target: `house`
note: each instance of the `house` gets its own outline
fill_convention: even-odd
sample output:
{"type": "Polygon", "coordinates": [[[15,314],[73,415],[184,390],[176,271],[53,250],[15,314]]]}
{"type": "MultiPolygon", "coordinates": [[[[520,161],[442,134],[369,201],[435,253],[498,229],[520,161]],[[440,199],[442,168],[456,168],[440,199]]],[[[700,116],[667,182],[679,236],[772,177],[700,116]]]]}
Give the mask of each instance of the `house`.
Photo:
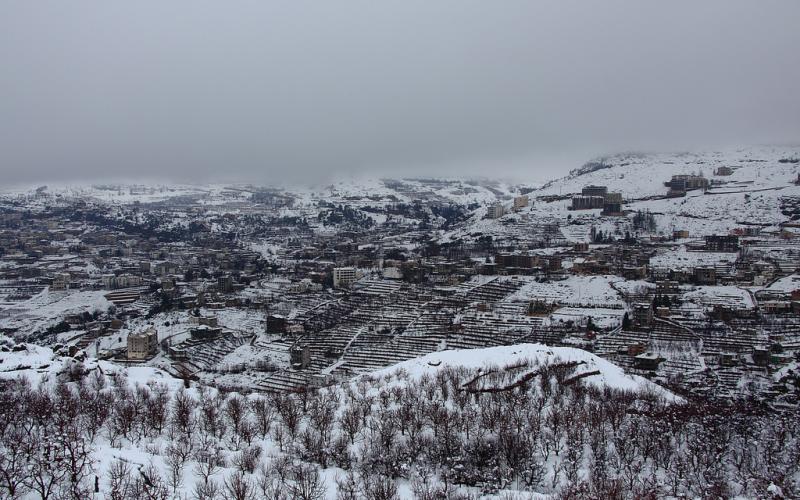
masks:
{"type": "Polygon", "coordinates": [[[486,218],[491,219],[496,219],[502,217],[505,213],[505,207],[501,204],[497,203],[488,207],[487,211],[486,218]]]}
{"type": "Polygon", "coordinates": [[[498,268],[512,268],[531,269],[539,267],[541,263],[539,257],[534,255],[503,253],[505,254],[499,254],[495,256],[495,263],[498,268]]]}
{"type": "Polygon", "coordinates": [[[309,384],[311,387],[318,388],[327,387],[333,385],[336,381],[335,377],[331,374],[325,374],[321,373],[312,375],[309,380],[309,384]]]}
{"type": "Polygon", "coordinates": [[[709,185],[708,179],[701,175],[690,175],[684,174],[682,175],[673,175],[670,181],[665,182],[665,186],[669,188],[667,196],[685,196],[687,191],[699,189],[707,189],[709,185]]]}
{"type": "Polygon", "coordinates": [[[737,252],[739,249],[739,237],[735,235],[710,235],[705,237],[705,244],[704,248],[706,251],[717,252],[737,252]]]}
{"type": "Polygon", "coordinates": [[[398,267],[384,267],[382,271],[384,279],[393,279],[398,280],[403,278],[402,270],[398,267]]]}
{"type": "Polygon", "coordinates": [[[677,295],[680,291],[680,286],[678,281],[672,280],[660,280],[656,282],[656,295],[677,295]]]}
{"type": "Polygon", "coordinates": [[[738,361],[738,354],[731,352],[721,352],[719,356],[719,365],[727,367],[731,367],[736,365],[738,361]]]}
{"type": "Polygon", "coordinates": [[[526,194],[521,196],[514,197],[513,204],[513,209],[515,212],[520,210],[525,207],[529,206],[529,198],[526,194]]]}
{"type": "Polygon", "coordinates": [[[589,196],[581,195],[572,197],[572,200],[570,209],[573,210],[602,209],[604,206],[605,198],[602,196],[589,196]]]}
{"type": "Polygon", "coordinates": [[[153,273],[162,276],[166,276],[170,274],[175,274],[178,270],[178,265],[172,262],[159,262],[152,266],[153,273]]]}
{"type": "Polygon", "coordinates": [[[233,279],[231,275],[219,276],[217,282],[217,290],[221,293],[230,293],[233,289],[233,279]]]}
{"type": "Polygon", "coordinates": [[[583,187],[581,195],[591,197],[601,197],[605,198],[605,197],[608,192],[608,188],[605,186],[591,185],[583,187]]]}
{"type": "Polygon", "coordinates": [[[602,215],[622,215],[622,197],[621,193],[607,193],[604,197],[602,215]]]}
{"type": "Polygon", "coordinates": [[[212,340],[221,336],[222,329],[218,327],[213,327],[206,325],[201,325],[197,327],[190,329],[190,335],[193,340],[198,340],[205,341],[212,340]]]}
{"type": "Polygon", "coordinates": [[[665,306],[658,306],[655,311],[655,315],[660,318],[668,318],[670,315],[670,308],[665,306]]]}
{"type": "Polygon", "coordinates": [[[308,346],[295,346],[290,349],[290,363],[293,369],[302,369],[306,368],[310,365],[311,359],[311,354],[310,350],[308,346]]]}
{"type": "Polygon", "coordinates": [[[644,370],[650,371],[654,371],[658,369],[659,365],[664,359],[656,353],[648,352],[644,352],[646,353],[639,354],[635,356],[633,362],[634,368],[644,370]]]}
{"type": "Polygon", "coordinates": [[[689,231],[684,229],[680,229],[682,230],[674,230],[673,233],[673,239],[675,240],[689,238],[689,231]]]}
{"type": "Polygon", "coordinates": [[[628,345],[627,350],[627,355],[634,357],[646,352],[646,344],[639,342],[628,345]]]}
{"type": "Polygon", "coordinates": [[[52,284],[50,288],[54,291],[60,291],[69,289],[70,277],[70,273],[58,273],[54,276],[52,284]]]}
{"type": "Polygon", "coordinates": [[[752,352],[752,356],[753,364],[764,367],[770,365],[770,352],[767,347],[759,346],[754,346],[752,352]]]}
{"type": "Polygon", "coordinates": [[[266,333],[274,334],[277,333],[283,334],[286,330],[287,324],[286,318],[282,315],[276,314],[272,314],[267,316],[266,323],[266,333]]]}
{"type": "Polygon", "coordinates": [[[622,276],[627,279],[633,280],[637,280],[646,278],[647,272],[646,266],[623,266],[621,272],[622,276]]]}
{"type": "Polygon", "coordinates": [[[158,336],[155,328],[150,328],[143,332],[130,334],[127,339],[127,358],[131,360],[145,360],[155,355],[158,350],[158,336]]]}
{"type": "Polygon", "coordinates": [[[142,285],[142,279],[140,276],[129,274],[124,274],[117,276],[113,274],[106,274],[102,276],[103,287],[107,289],[113,289],[135,287],[142,285]]]}
{"type": "Polygon", "coordinates": [[[358,279],[356,269],[352,267],[340,267],[333,269],[333,284],[334,288],[348,288],[358,279]]]}
{"type": "Polygon", "coordinates": [[[717,276],[716,275],[716,268],[708,266],[703,267],[698,267],[694,269],[694,282],[699,285],[715,285],[717,276]]]}
{"type": "Polygon", "coordinates": [[[732,167],[726,166],[719,166],[714,173],[714,175],[719,176],[728,176],[732,175],[733,171],[734,171],[732,167]]]}
{"type": "Polygon", "coordinates": [[[653,320],[653,310],[651,305],[647,303],[637,303],[639,304],[634,304],[632,318],[635,325],[641,327],[648,327],[652,324],[653,320]]]}
{"type": "Polygon", "coordinates": [[[578,242],[573,245],[573,251],[576,252],[587,252],[589,249],[589,244],[585,242],[578,242]]]}
{"type": "Polygon", "coordinates": [[[789,313],[792,309],[792,305],[790,301],[780,300],[770,300],[761,302],[761,308],[764,313],[773,314],[778,314],[789,313]]]}

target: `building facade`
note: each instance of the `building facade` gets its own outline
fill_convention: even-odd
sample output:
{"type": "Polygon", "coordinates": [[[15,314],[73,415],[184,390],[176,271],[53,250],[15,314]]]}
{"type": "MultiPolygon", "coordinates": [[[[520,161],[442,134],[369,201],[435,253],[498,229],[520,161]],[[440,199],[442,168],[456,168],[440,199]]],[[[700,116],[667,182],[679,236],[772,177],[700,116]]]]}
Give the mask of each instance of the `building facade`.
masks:
{"type": "Polygon", "coordinates": [[[334,288],[345,288],[349,287],[357,280],[357,276],[356,269],[352,267],[344,267],[340,268],[333,268],[333,284],[334,288]]]}
{"type": "Polygon", "coordinates": [[[128,335],[127,343],[127,358],[133,360],[144,360],[154,355],[158,352],[158,338],[156,328],[151,328],[145,331],[128,335]]]}

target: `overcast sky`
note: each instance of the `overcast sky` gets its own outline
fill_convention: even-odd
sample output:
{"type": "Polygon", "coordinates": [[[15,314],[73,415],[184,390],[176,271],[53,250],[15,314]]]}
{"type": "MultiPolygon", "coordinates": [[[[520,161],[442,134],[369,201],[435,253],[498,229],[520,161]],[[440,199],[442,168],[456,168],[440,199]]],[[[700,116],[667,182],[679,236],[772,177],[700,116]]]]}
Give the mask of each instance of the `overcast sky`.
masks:
{"type": "Polygon", "coordinates": [[[147,0],[123,1],[3,0],[0,4],[0,169],[4,183],[158,177],[176,181],[310,179],[346,172],[388,172],[398,175],[459,174],[540,178],[559,175],[597,155],[625,150],[678,150],[747,144],[800,143],[800,1],[537,1],[405,0],[397,1],[147,0]]]}

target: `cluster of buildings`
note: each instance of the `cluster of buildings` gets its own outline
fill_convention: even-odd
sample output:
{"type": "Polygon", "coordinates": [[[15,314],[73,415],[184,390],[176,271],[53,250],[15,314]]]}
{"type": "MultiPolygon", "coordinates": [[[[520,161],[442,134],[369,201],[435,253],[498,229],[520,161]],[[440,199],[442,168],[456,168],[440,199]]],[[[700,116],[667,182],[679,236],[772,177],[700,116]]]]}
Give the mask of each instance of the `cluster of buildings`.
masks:
{"type": "MultiPolygon", "coordinates": [[[[489,204],[487,208],[486,219],[499,219],[509,212],[504,204],[499,202],[489,204]]],[[[518,212],[525,208],[531,206],[530,200],[528,195],[521,195],[513,198],[511,205],[511,212],[518,212]]]]}
{"type": "MultiPolygon", "coordinates": [[[[782,404],[798,403],[791,379],[777,381],[773,375],[796,360],[800,347],[800,279],[795,287],[791,278],[800,271],[800,246],[793,240],[744,226],[727,234],[697,236],[678,228],[665,237],[634,230],[624,212],[622,195],[591,184],[570,200],[572,210],[598,209],[614,218],[596,219],[607,234],[602,243],[571,236],[571,231],[591,232],[581,221],[530,216],[531,195],[520,195],[488,206],[487,219],[502,218],[507,209],[524,213],[495,222],[497,233],[467,227],[470,211],[422,193],[414,205],[367,193],[299,208],[285,193],[257,191],[256,201],[214,205],[213,211],[185,200],[116,206],[44,197],[7,202],[0,213],[0,290],[3,297],[0,321],[2,332],[89,350],[101,340],[110,359],[157,365],[179,376],[200,377],[210,383],[267,391],[291,390],[328,383],[432,351],[528,342],[576,346],[594,351],[629,370],[695,392],[729,397],[740,393],[745,381],[757,380],[758,396],[782,404]],[[92,291],[114,306],[95,314],[66,314],[57,329],[27,319],[36,311],[19,312],[38,294],[48,294],[52,300],[92,291]],[[520,289],[590,282],[592,278],[612,283],[617,299],[569,298],[545,294],[520,297],[520,289]],[[378,214],[382,224],[366,223],[363,214],[378,214]],[[247,354],[234,364],[230,358],[241,351],[247,354]],[[446,240],[436,235],[455,229],[446,240]]],[[[708,187],[702,176],[674,176],[668,187],[676,193],[708,187]]]]}
{"type": "MultiPolygon", "coordinates": [[[[708,179],[705,178],[702,174],[698,175],[690,174],[682,174],[680,175],[673,175],[670,181],[665,182],[664,185],[669,188],[667,194],[668,197],[680,197],[685,196],[688,191],[697,190],[707,190],[710,184],[708,179]]],[[[723,169],[727,167],[719,167],[723,169]]]]}
{"type": "Polygon", "coordinates": [[[600,186],[592,185],[583,187],[581,195],[572,196],[570,210],[602,209],[602,215],[623,215],[622,205],[623,201],[621,193],[615,192],[609,192],[607,186],[600,186]]]}

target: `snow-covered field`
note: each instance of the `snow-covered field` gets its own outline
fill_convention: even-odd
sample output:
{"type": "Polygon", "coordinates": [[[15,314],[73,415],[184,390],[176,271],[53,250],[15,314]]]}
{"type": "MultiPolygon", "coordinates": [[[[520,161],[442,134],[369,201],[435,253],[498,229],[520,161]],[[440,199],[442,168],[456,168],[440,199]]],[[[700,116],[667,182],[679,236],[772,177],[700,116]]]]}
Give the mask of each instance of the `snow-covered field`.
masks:
{"type": "Polygon", "coordinates": [[[537,299],[549,302],[558,302],[606,305],[622,305],[619,292],[613,288],[612,284],[624,281],[621,277],[610,276],[572,276],[565,280],[560,281],[540,282],[531,280],[514,293],[503,300],[510,301],[527,301],[537,299]]]}
{"type": "Polygon", "coordinates": [[[754,309],[755,305],[751,294],[746,290],[742,288],[734,286],[698,286],[682,294],[682,299],[687,302],[698,304],[704,307],[711,308],[716,305],[723,306],[738,310],[748,311],[754,309]]]}
{"type": "Polygon", "coordinates": [[[665,249],[660,251],[660,253],[650,259],[650,266],[654,268],[660,268],[676,270],[690,270],[696,267],[709,266],[713,267],[725,263],[732,265],[736,260],[738,255],[735,253],[727,253],[696,251],[687,250],[685,246],[681,245],[673,249],[665,249]]]}
{"type": "Polygon", "coordinates": [[[52,326],[68,314],[106,312],[111,305],[104,297],[105,292],[95,291],[51,291],[44,289],[41,293],[25,301],[0,305],[0,310],[6,317],[0,320],[0,328],[19,328],[24,332],[31,332],[52,326]]]}

